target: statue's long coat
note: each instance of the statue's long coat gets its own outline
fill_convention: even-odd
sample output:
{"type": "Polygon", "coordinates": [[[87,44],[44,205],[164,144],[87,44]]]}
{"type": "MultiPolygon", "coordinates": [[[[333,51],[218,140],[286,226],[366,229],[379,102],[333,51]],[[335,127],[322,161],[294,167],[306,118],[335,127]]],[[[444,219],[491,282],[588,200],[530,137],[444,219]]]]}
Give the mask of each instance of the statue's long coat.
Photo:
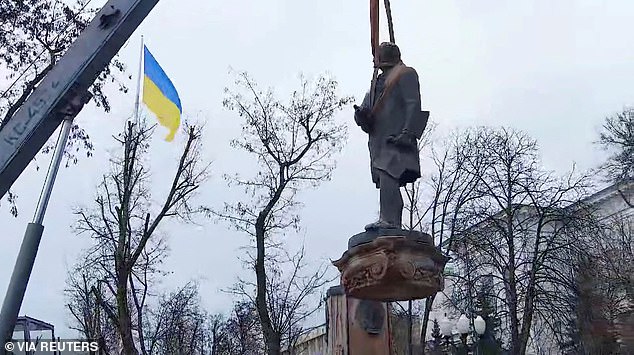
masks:
{"type": "Polygon", "coordinates": [[[374,111],[370,119],[372,123],[369,133],[369,140],[368,144],[370,156],[372,181],[379,187],[379,171],[383,171],[399,181],[401,186],[413,182],[420,177],[420,163],[418,150],[416,146],[409,147],[402,147],[388,142],[388,137],[397,136],[405,129],[414,134],[418,140],[423,131],[417,132],[417,127],[421,126],[420,120],[421,102],[418,76],[415,69],[401,65],[392,69],[388,74],[380,74],[377,79],[374,107],[370,107],[370,96],[368,92],[365,97],[361,107],[374,111]]]}

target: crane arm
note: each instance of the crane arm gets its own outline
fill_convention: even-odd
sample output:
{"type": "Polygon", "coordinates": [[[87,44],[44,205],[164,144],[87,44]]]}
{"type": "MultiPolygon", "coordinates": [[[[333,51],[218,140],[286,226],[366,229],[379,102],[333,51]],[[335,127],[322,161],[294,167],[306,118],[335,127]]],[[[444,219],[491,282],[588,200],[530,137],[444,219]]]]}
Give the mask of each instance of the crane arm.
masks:
{"type": "Polygon", "coordinates": [[[88,89],[159,0],[110,0],[101,9],[50,71],[42,80],[24,103],[0,130],[0,199],[4,195],[68,114],[66,109],[77,97],[85,94],[88,89]]]}

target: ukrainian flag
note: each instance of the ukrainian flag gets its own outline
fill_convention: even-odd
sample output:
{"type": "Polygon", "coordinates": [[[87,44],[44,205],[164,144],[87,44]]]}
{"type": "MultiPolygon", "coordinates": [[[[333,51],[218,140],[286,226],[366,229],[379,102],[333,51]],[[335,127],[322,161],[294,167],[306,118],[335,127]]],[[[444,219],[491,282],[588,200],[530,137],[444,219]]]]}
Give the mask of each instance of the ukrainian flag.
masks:
{"type": "Polygon", "coordinates": [[[149,51],[144,45],[144,72],[143,101],[150,111],[156,115],[160,124],[169,129],[169,133],[165,140],[172,141],[179,127],[182,110],[180,99],[174,86],[163,70],[149,51]]]}

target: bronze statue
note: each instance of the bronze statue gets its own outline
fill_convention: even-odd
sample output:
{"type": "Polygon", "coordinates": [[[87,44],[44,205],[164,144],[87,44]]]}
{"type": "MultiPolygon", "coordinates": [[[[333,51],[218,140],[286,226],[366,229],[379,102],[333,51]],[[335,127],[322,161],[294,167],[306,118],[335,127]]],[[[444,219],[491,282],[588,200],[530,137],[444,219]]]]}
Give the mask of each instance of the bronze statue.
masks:
{"type": "Polygon", "coordinates": [[[366,226],[365,230],[390,229],[401,229],[403,202],[399,188],[420,178],[420,162],[417,142],[421,137],[427,123],[429,112],[421,112],[421,102],[418,75],[414,69],[403,64],[399,47],[392,43],[384,42],[378,48],[378,67],[383,72],[377,77],[374,92],[367,93],[360,107],[355,105],[355,121],[369,136],[368,144],[370,155],[372,180],[380,191],[380,213],[379,220],[366,226]]]}

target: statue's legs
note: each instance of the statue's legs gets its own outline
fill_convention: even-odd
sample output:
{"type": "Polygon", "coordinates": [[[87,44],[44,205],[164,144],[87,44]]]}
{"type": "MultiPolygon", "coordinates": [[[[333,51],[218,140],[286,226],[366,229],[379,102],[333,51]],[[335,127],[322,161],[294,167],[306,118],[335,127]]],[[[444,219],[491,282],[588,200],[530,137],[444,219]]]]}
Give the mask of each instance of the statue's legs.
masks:
{"type": "Polygon", "coordinates": [[[379,175],[380,205],[380,214],[379,221],[366,226],[366,229],[391,228],[401,228],[402,214],[403,206],[404,206],[400,190],[399,180],[380,170],[379,175]]]}
{"type": "Polygon", "coordinates": [[[384,172],[381,172],[380,177],[380,219],[392,225],[397,228],[401,228],[402,212],[404,206],[400,190],[399,181],[388,174],[384,172]]]}

